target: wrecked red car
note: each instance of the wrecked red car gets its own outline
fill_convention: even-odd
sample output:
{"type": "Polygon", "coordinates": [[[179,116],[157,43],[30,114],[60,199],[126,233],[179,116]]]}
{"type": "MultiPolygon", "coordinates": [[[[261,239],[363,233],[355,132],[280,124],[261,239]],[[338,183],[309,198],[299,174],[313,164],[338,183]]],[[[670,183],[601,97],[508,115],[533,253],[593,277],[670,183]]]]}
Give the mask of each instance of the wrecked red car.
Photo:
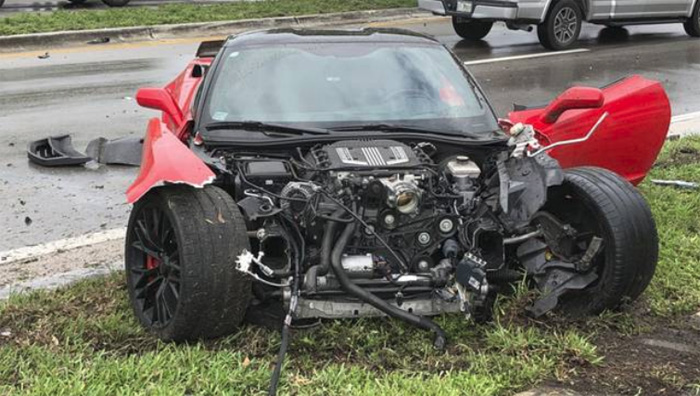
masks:
{"type": "Polygon", "coordinates": [[[126,274],[131,303],[141,324],[165,341],[221,336],[234,331],[249,311],[278,317],[286,332],[293,320],[389,315],[435,333],[435,346],[443,347],[448,336],[429,316],[458,311],[477,321],[489,319],[496,295],[511,290],[509,284],[522,281],[541,292],[528,311],[537,316],[554,310],[573,315],[594,314],[637,298],[651,281],[657,260],[658,237],[649,207],[634,185],[645,177],[663,144],[670,120],[669,103],[661,84],[635,76],[602,88],[573,87],[543,108],[520,108],[499,122],[474,78],[451,52],[432,38],[407,31],[366,29],[349,31],[274,30],[233,36],[224,42],[203,43],[196,59],[166,88],[143,88],[136,97],[140,104],[163,112],[148,125],[140,174],[126,194],[133,205],[126,245],[126,274]]]}

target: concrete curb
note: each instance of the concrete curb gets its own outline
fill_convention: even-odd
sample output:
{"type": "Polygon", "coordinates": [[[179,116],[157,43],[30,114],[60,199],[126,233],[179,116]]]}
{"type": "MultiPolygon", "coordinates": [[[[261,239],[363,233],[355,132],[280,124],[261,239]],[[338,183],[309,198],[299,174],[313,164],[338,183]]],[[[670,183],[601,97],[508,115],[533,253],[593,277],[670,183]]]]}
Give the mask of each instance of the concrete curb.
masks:
{"type": "Polygon", "coordinates": [[[3,287],[0,287],[0,301],[6,300],[12,295],[28,293],[39,290],[51,290],[71,285],[84,279],[108,275],[123,268],[123,262],[115,262],[105,267],[99,268],[81,268],[48,276],[36,278],[23,282],[3,287]]]}
{"type": "Polygon", "coordinates": [[[337,13],[295,16],[227,21],[131,27],[73,31],[66,31],[8,36],[0,36],[0,53],[19,50],[42,49],[79,43],[86,43],[90,41],[109,37],[111,42],[119,42],[140,41],[180,37],[224,35],[252,29],[276,28],[316,25],[363,23],[370,21],[383,21],[406,18],[426,17],[432,15],[416,8],[356,11],[337,13]]]}

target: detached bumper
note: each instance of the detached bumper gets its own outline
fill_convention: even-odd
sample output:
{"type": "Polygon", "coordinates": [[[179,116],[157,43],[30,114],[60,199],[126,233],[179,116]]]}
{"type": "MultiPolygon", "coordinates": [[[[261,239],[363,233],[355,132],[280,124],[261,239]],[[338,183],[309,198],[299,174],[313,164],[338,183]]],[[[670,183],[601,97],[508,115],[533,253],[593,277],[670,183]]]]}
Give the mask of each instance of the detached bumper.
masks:
{"type": "Polygon", "coordinates": [[[469,2],[454,0],[418,0],[419,8],[441,15],[457,16],[470,19],[478,19],[500,21],[505,21],[516,20],[518,17],[518,3],[499,0],[477,0],[469,2]]]}

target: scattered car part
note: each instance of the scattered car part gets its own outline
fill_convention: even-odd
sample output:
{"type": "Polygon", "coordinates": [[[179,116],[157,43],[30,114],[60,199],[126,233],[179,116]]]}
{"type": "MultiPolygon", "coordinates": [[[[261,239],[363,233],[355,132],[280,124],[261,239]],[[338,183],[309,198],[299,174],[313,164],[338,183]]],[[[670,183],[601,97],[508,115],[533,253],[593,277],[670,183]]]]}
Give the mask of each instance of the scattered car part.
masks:
{"type": "MultiPolygon", "coordinates": [[[[275,393],[293,322],[296,318],[353,317],[382,313],[434,332],[436,347],[444,347],[446,332],[425,316],[458,310],[477,321],[489,319],[498,291],[523,278],[544,293],[533,308],[538,315],[554,309],[578,316],[615,308],[641,294],[654,273],[659,243],[649,207],[631,184],[606,169],[580,166],[605,164],[610,169],[632,169],[623,177],[636,182],[645,176],[664,140],[670,118],[668,99],[658,83],[633,76],[602,90],[574,87],[547,106],[514,113],[512,121],[499,123],[473,78],[448,50],[431,38],[416,33],[385,29],[326,31],[283,29],[232,36],[218,49],[194,60],[165,88],[143,88],[136,96],[140,105],[163,111],[148,123],[140,174],[126,195],[134,205],[125,262],[127,273],[154,275],[174,245],[187,247],[186,258],[179,256],[178,268],[200,268],[179,276],[180,289],[212,272],[233,270],[253,287],[234,291],[213,280],[208,295],[191,294],[187,304],[202,308],[196,317],[179,308],[183,302],[159,298],[144,306],[144,293],[130,292],[131,305],[140,319],[160,310],[168,321],[157,326],[141,319],[143,326],[169,340],[160,330],[178,322],[178,339],[194,339],[215,336],[200,329],[199,317],[212,322],[229,317],[219,305],[206,309],[216,295],[237,300],[232,318],[239,318],[240,308],[249,302],[257,309],[271,309],[282,321],[282,343],[269,392],[275,393]],[[142,214],[150,210],[176,220],[172,230],[142,214]],[[224,243],[235,244],[235,255],[216,255],[224,243]],[[142,241],[165,241],[163,246],[132,245],[140,235],[142,241]],[[303,90],[306,96],[302,107],[290,99],[303,90]],[[218,232],[235,217],[235,232],[218,232]],[[227,203],[218,205],[212,192],[227,203]],[[513,135],[503,132],[509,124],[513,135]]],[[[134,285],[149,284],[148,278],[131,280],[134,285]]],[[[152,285],[149,296],[159,296],[157,287],[152,285]]]]}
{"type": "Polygon", "coordinates": [[[38,165],[50,167],[55,166],[75,166],[82,165],[94,160],[102,164],[140,166],[142,155],[143,138],[137,137],[128,137],[111,140],[100,137],[89,142],[84,155],[73,148],[71,135],[61,135],[31,142],[28,147],[28,156],[30,161],[38,165]]]}
{"type": "Polygon", "coordinates": [[[88,143],[86,150],[86,154],[101,164],[140,166],[142,156],[143,138],[139,137],[125,137],[111,140],[104,138],[97,138],[88,143]]]}
{"type": "Polygon", "coordinates": [[[94,39],[87,42],[87,44],[105,44],[110,42],[110,37],[102,37],[100,38],[94,39]]]}
{"type": "Polygon", "coordinates": [[[617,81],[601,89],[603,100],[602,106],[563,112],[554,122],[550,122],[552,113],[557,113],[559,108],[578,105],[576,97],[581,96],[585,103],[592,104],[596,102],[595,88],[587,88],[583,91],[578,87],[571,88],[556,98],[547,106],[533,107],[509,113],[508,118],[512,124],[532,125],[536,132],[536,136],[542,147],[561,141],[582,138],[605,112],[610,113],[603,126],[587,142],[554,148],[547,153],[557,160],[563,168],[583,166],[596,166],[610,170],[622,176],[636,186],[640,183],[652,167],[663,145],[670,126],[671,110],[669,99],[663,87],[659,82],[646,79],[640,76],[632,76],[617,81]],[[629,111],[633,106],[636,111],[629,111]]]}
{"type": "Polygon", "coordinates": [[[82,165],[92,160],[91,158],[76,151],[73,147],[70,135],[61,135],[31,142],[28,147],[27,152],[30,162],[46,167],[69,166],[82,165]]]}
{"type": "Polygon", "coordinates": [[[698,183],[679,180],[668,180],[652,179],[651,182],[657,185],[670,186],[677,187],[685,189],[696,189],[700,188],[700,184],[698,183]]]}

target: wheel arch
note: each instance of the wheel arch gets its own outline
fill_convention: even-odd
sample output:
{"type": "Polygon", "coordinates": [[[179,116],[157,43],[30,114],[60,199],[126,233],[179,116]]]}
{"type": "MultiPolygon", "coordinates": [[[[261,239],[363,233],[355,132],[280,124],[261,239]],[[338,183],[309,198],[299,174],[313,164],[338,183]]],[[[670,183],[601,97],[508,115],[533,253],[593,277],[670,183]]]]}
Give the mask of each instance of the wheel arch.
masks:
{"type": "MultiPolygon", "coordinates": [[[[583,16],[583,20],[586,21],[588,20],[588,15],[590,8],[590,0],[574,0],[576,4],[580,7],[583,16]]],[[[539,19],[539,23],[543,23],[545,20],[550,10],[559,0],[547,0],[544,8],[543,9],[539,19]]]]}
{"type": "Polygon", "coordinates": [[[150,190],[167,184],[185,184],[197,188],[201,188],[213,182],[216,176],[213,171],[165,126],[158,118],[153,118],[149,123],[143,146],[142,159],[139,173],[135,181],[131,184],[126,193],[128,202],[133,204],[140,199],[150,190]]]}

